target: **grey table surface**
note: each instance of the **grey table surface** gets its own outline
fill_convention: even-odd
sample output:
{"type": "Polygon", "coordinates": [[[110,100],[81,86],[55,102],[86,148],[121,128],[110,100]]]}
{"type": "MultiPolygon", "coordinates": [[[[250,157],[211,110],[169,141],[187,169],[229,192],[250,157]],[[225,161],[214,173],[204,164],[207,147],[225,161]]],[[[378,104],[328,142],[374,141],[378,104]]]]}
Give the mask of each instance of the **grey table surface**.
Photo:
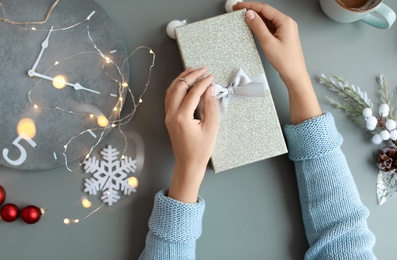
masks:
{"type": "MultiPolygon", "coordinates": [[[[47,171],[27,172],[0,167],[0,183],[7,188],[8,201],[20,205],[32,204],[47,208],[47,212],[36,225],[27,225],[20,221],[12,223],[0,223],[0,259],[137,259],[144,246],[148,219],[152,209],[154,193],[169,185],[174,161],[164,121],[163,101],[166,88],[182,69],[182,65],[176,43],[165,34],[165,27],[170,20],[178,19],[199,20],[224,13],[224,1],[218,0],[195,1],[191,0],[146,1],[128,0],[96,0],[105,10],[119,28],[129,51],[140,45],[147,45],[156,52],[157,60],[151,84],[142,104],[133,119],[124,129],[139,132],[145,143],[145,165],[140,176],[140,185],[137,192],[114,206],[103,208],[79,224],[63,225],[63,218],[85,216],[89,211],[78,206],[83,193],[82,186],[83,174],[70,173],[63,167],[47,171]]],[[[376,194],[377,169],[374,163],[374,153],[377,147],[371,144],[369,135],[348,120],[344,114],[327,103],[325,96],[331,94],[318,83],[318,77],[322,72],[339,74],[362,88],[376,101],[378,91],[376,77],[382,72],[394,88],[397,84],[397,24],[388,30],[376,29],[362,23],[340,24],[333,22],[324,15],[317,0],[269,0],[267,2],[294,18],[298,23],[307,66],[323,109],[334,114],[337,126],[344,138],[343,148],[363,202],[371,212],[368,225],[378,238],[374,250],[379,259],[392,259],[395,254],[396,227],[392,224],[397,214],[397,197],[381,206],[377,205],[376,194]]],[[[293,165],[285,155],[276,158],[263,161],[215,175],[209,168],[200,193],[206,202],[203,233],[197,244],[197,259],[302,259],[308,247],[303,226],[293,165]]],[[[289,113],[287,93],[277,73],[262,55],[269,83],[281,124],[286,124],[289,119],[289,113]]],[[[134,67],[139,66],[140,57],[131,60],[131,85],[139,85],[145,77],[134,72],[134,67]]],[[[110,134],[104,142],[117,142],[119,136],[110,134]]],[[[397,1],[384,0],[390,7],[397,11],[397,1]]],[[[96,205],[100,204],[97,197],[89,197],[96,205]]]]}

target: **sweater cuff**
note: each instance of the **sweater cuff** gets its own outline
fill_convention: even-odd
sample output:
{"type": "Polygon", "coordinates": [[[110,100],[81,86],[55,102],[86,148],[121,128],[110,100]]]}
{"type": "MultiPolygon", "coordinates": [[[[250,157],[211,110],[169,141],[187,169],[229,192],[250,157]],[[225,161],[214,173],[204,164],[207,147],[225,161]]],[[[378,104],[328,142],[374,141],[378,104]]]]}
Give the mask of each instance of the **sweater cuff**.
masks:
{"type": "Polygon", "coordinates": [[[299,161],[308,159],[312,159],[327,155],[333,152],[334,150],[339,149],[343,141],[342,137],[337,130],[335,124],[334,119],[331,113],[327,112],[318,117],[312,118],[296,125],[288,124],[284,127],[284,132],[287,140],[289,151],[289,158],[294,161],[299,161]]]}
{"type": "Polygon", "coordinates": [[[167,190],[163,190],[156,193],[152,214],[149,220],[149,229],[157,236],[168,241],[177,242],[186,242],[190,240],[195,240],[200,237],[202,230],[202,220],[205,207],[205,201],[199,196],[197,203],[191,204],[178,201],[167,196],[168,192],[167,190]]]}

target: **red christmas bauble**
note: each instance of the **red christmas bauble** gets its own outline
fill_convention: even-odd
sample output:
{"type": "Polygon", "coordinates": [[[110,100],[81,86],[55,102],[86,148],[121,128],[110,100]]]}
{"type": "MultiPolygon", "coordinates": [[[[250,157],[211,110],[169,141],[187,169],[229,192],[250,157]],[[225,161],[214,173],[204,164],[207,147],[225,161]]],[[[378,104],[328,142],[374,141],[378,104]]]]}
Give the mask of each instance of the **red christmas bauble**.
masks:
{"type": "Polygon", "coordinates": [[[29,205],[23,209],[21,215],[23,220],[28,224],[33,224],[39,221],[42,215],[42,210],[39,208],[33,205],[29,205]]]}
{"type": "Polygon", "coordinates": [[[0,185],[0,204],[1,206],[4,202],[6,198],[6,192],[3,186],[0,185]]]}
{"type": "Polygon", "coordinates": [[[18,218],[19,214],[19,208],[14,204],[10,203],[2,206],[0,212],[0,216],[2,220],[8,222],[12,222],[16,220],[18,218]]]}

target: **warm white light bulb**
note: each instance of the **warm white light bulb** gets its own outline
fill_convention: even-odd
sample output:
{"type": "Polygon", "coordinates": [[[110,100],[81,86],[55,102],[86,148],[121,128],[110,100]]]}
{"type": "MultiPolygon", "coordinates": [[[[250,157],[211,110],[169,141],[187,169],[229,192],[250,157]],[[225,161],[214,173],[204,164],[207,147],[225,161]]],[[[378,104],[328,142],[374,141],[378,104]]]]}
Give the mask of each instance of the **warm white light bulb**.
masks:
{"type": "Polygon", "coordinates": [[[36,128],[35,124],[33,120],[29,118],[23,118],[18,122],[17,129],[17,133],[19,136],[23,134],[24,134],[30,138],[31,139],[33,139],[35,137],[36,133],[36,128]]]}
{"type": "Polygon", "coordinates": [[[87,198],[83,198],[82,201],[82,206],[85,208],[90,208],[92,205],[91,200],[90,202],[87,198]]]}
{"type": "Polygon", "coordinates": [[[133,176],[128,179],[128,184],[133,188],[137,188],[138,186],[138,179],[135,177],[133,176]]]}
{"type": "Polygon", "coordinates": [[[128,83],[127,82],[123,82],[122,85],[124,87],[128,87],[128,83]]]}
{"type": "Polygon", "coordinates": [[[66,81],[65,77],[64,77],[60,75],[59,75],[54,78],[52,84],[53,82],[53,86],[57,89],[61,89],[65,87],[66,85],[66,81]]]}
{"type": "Polygon", "coordinates": [[[101,127],[105,127],[107,126],[109,122],[107,118],[103,115],[99,115],[101,116],[98,116],[97,120],[97,124],[101,127]]]}
{"type": "Polygon", "coordinates": [[[63,221],[65,225],[69,225],[70,223],[70,219],[66,218],[65,217],[64,221],[63,221]]]}

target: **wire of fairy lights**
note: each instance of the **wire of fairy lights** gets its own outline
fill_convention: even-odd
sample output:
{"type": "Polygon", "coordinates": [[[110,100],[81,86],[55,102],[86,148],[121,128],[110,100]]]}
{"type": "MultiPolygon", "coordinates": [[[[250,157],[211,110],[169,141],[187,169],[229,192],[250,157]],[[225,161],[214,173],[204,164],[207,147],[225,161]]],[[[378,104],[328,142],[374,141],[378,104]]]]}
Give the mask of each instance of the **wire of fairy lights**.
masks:
{"type": "Polygon", "coordinates": [[[46,15],[45,19],[41,21],[25,22],[20,22],[9,20],[6,14],[3,6],[1,2],[0,3],[1,7],[2,5],[2,10],[5,17],[6,18],[1,18],[0,16],[0,21],[8,23],[15,25],[39,25],[44,24],[47,22],[51,15],[53,10],[59,2],[61,0],[55,0],[51,6],[49,10],[46,15]]]}
{"type": "MultiPolygon", "coordinates": [[[[81,219],[77,218],[74,219],[66,218],[63,219],[63,223],[66,225],[73,224],[77,224],[90,217],[97,212],[102,209],[105,205],[105,203],[102,203],[102,204],[87,214],[82,218],[81,219]]],[[[92,202],[85,197],[84,196],[81,200],[82,207],[85,208],[89,208],[92,206],[92,202]]]]}
{"type": "MultiPolygon", "coordinates": [[[[70,169],[68,159],[66,154],[68,147],[75,139],[84,134],[98,129],[102,131],[97,141],[90,149],[86,156],[87,159],[104,137],[104,134],[112,128],[117,127],[124,140],[124,149],[120,159],[124,159],[128,145],[128,141],[126,136],[120,126],[127,124],[133,117],[140,103],[142,103],[142,98],[150,84],[152,72],[155,62],[156,56],[152,49],[146,46],[140,46],[134,49],[124,60],[120,68],[116,63],[102,52],[95,43],[91,36],[90,31],[89,22],[92,16],[96,14],[94,10],[83,20],[77,23],[61,28],[51,28],[51,31],[64,31],[71,29],[84,23],[87,23],[87,35],[95,51],[88,51],[77,53],[58,61],[44,73],[51,71],[56,66],[64,62],[77,56],[86,54],[99,56],[105,61],[101,67],[107,77],[118,86],[118,97],[115,109],[119,107],[117,116],[113,119],[113,113],[107,118],[109,123],[104,127],[88,129],[72,137],[64,146],[64,150],[63,155],[65,159],[65,165],[69,171],[74,171],[82,167],[80,162],[77,169],[70,169]],[[139,97],[137,103],[131,89],[126,81],[122,72],[129,59],[138,51],[147,49],[152,57],[147,80],[144,88],[139,97]],[[122,118],[120,118],[122,108],[125,101],[122,97],[124,96],[125,90],[129,92],[133,106],[130,112],[122,118]],[[117,70],[117,77],[112,76],[105,71],[105,65],[110,64],[117,70]]],[[[48,21],[54,9],[61,0],[55,0],[47,13],[44,20],[40,21],[32,21],[26,22],[13,21],[8,18],[2,2],[0,2],[0,7],[4,17],[0,17],[0,21],[11,24],[22,30],[41,31],[50,31],[47,29],[37,29],[35,26],[27,27],[31,25],[43,25],[48,21]]],[[[93,117],[93,110],[97,117],[100,112],[96,107],[85,104],[84,106],[86,111],[74,111],[65,109],[61,107],[50,108],[41,106],[40,109],[47,110],[55,109],[67,113],[82,116],[88,116],[93,117]]],[[[93,214],[100,210],[104,205],[103,203],[81,219],[73,219],[65,218],[63,222],[66,225],[73,223],[78,223],[88,218],[93,214]]],[[[32,94],[34,90],[41,81],[40,78],[32,87],[28,93],[28,99],[35,109],[39,108],[36,102],[32,99],[32,94]]],[[[86,197],[81,200],[83,208],[90,208],[92,204],[86,197]]]]}
{"type": "MultiPolygon", "coordinates": [[[[119,112],[116,117],[112,114],[107,118],[108,122],[105,127],[100,127],[87,129],[76,135],[72,136],[64,146],[63,155],[65,159],[65,165],[68,170],[72,172],[80,169],[83,163],[79,163],[78,167],[74,169],[70,168],[67,153],[68,147],[75,139],[88,132],[100,130],[102,131],[97,141],[89,150],[85,157],[88,158],[96,147],[103,139],[106,132],[113,128],[117,127],[124,140],[124,148],[121,154],[121,159],[125,159],[125,153],[128,146],[128,141],[121,127],[129,122],[134,115],[140,103],[142,103],[142,99],[150,84],[152,72],[155,62],[156,56],[152,49],[146,46],[140,46],[134,49],[124,60],[120,68],[115,62],[101,51],[95,43],[90,34],[90,20],[95,14],[94,10],[83,20],[77,23],[61,28],[52,28],[51,31],[62,31],[71,29],[84,23],[87,23],[87,36],[91,43],[95,51],[88,51],[77,53],[58,61],[44,73],[46,73],[50,71],[61,63],[78,56],[86,54],[97,55],[103,58],[104,62],[101,67],[107,77],[118,86],[118,97],[115,105],[115,109],[119,107],[119,112]],[[126,81],[122,71],[130,58],[138,51],[147,49],[152,57],[147,80],[137,102],[131,89],[126,81]],[[124,103],[123,96],[126,89],[131,99],[133,106],[130,112],[122,118],[120,118],[121,113],[121,109],[124,103]],[[117,78],[110,75],[105,71],[105,66],[110,63],[117,71],[117,78]]],[[[86,105],[86,111],[78,111],[68,110],[58,106],[53,108],[38,106],[36,101],[32,99],[32,94],[34,90],[41,81],[40,78],[32,87],[28,93],[28,99],[35,109],[52,110],[58,110],[67,113],[76,115],[93,117],[94,113],[97,117],[100,112],[95,106],[86,105]]],[[[1,21],[11,24],[23,30],[40,31],[50,31],[47,29],[38,29],[35,27],[23,27],[27,25],[45,24],[48,20],[54,8],[60,1],[56,0],[52,5],[47,14],[45,20],[38,22],[16,22],[9,19],[5,13],[4,5],[0,2],[1,9],[5,18],[0,18],[1,21]]]]}

